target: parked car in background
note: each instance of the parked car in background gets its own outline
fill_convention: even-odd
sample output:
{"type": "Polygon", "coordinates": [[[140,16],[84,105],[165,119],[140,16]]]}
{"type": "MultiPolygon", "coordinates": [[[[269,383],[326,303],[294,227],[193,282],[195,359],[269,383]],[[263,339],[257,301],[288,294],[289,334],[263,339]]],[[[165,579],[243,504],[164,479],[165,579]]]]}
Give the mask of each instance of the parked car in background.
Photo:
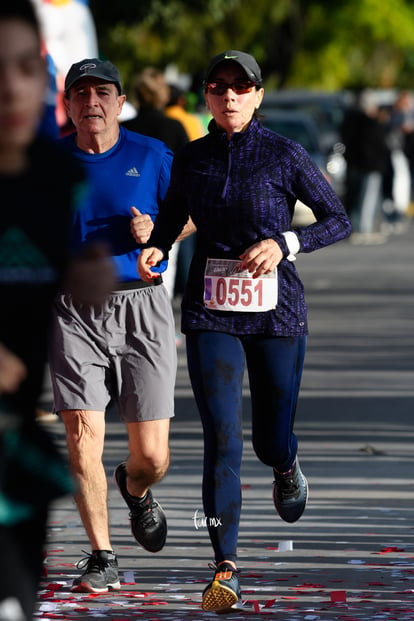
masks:
{"type": "Polygon", "coordinates": [[[285,111],[265,110],[260,109],[260,112],[263,125],[274,131],[299,143],[304,147],[316,162],[323,172],[327,174],[326,167],[326,156],[323,151],[321,145],[317,126],[309,115],[298,112],[285,111]]]}
{"type": "MultiPolygon", "coordinates": [[[[285,137],[289,138],[302,145],[307,151],[338,194],[342,191],[343,183],[342,175],[336,176],[331,174],[328,169],[333,152],[327,153],[322,149],[318,128],[310,115],[299,112],[268,110],[261,110],[261,120],[264,126],[285,137]]],[[[298,201],[295,207],[294,221],[294,225],[304,225],[314,221],[314,217],[310,209],[305,205],[298,201]]]]}
{"type": "Polygon", "coordinates": [[[339,129],[346,111],[353,102],[353,94],[347,91],[331,92],[300,89],[283,89],[275,91],[266,91],[261,106],[261,111],[265,115],[271,112],[298,112],[308,115],[313,121],[318,131],[320,149],[326,156],[326,167],[332,179],[332,184],[340,199],[344,199],[345,189],[346,163],[344,157],[344,147],[342,143],[339,129]]]}
{"type": "Polygon", "coordinates": [[[266,91],[261,105],[261,109],[265,114],[268,111],[294,111],[309,115],[313,120],[318,130],[320,143],[322,150],[327,151],[332,150],[334,146],[340,139],[339,129],[347,109],[353,100],[351,94],[347,92],[331,92],[291,89],[274,91],[266,91]]]}

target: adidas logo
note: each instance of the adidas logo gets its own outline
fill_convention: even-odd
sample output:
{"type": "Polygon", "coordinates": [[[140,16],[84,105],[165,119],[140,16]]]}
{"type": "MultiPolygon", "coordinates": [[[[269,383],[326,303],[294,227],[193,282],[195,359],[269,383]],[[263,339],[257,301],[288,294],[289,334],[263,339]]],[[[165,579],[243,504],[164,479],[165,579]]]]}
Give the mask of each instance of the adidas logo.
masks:
{"type": "Polygon", "coordinates": [[[139,177],[140,175],[140,174],[136,167],[133,167],[130,169],[125,173],[127,177],[128,176],[139,177]]]}

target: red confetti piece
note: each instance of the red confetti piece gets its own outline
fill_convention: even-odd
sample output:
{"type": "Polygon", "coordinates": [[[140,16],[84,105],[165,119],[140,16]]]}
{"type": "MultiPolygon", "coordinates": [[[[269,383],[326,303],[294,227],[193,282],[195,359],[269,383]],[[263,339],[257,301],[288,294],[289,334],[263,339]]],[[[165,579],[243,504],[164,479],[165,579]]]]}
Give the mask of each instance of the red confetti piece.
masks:
{"type": "Polygon", "coordinates": [[[304,583],[302,586],[306,588],[319,588],[317,589],[323,588],[321,589],[325,588],[325,586],[321,584],[315,583],[317,584],[311,583],[304,583]]]}
{"type": "Polygon", "coordinates": [[[49,583],[45,588],[50,591],[56,591],[62,588],[62,585],[57,583],[49,583]]]}
{"type": "Polygon", "coordinates": [[[260,605],[258,601],[256,600],[247,600],[244,602],[248,605],[251,605],[253,608],[254,612],[259,613],[260,613],[260,605]]]}
{"type": "Polygon", "coordinates": [[[378,554],[386,554],[396,552],[405,552],[405,549],[400,548],[396,547],[385,547],[387,548],[382,548],[379,553],[375,553],[378,554]]]}
{"type": "Polygon", "coordinates": [[[58,565],[51,565],[49,566],[55,567],[59,566],[60,567],[69,567],[73,569],[74,568],[74,564],[72,563],[59,562],[58,565]]]}
{"type": "Polygon", "coordinates": [[[55,591],[47,591],[39,596],[40,599],[50,599],[54,598],[55,591]]]}
{"type": "Polygon", "coordinates": [[[332,591],[330,594],[330,598],[332,602],[346,602],[346,591],[332,591]]]}

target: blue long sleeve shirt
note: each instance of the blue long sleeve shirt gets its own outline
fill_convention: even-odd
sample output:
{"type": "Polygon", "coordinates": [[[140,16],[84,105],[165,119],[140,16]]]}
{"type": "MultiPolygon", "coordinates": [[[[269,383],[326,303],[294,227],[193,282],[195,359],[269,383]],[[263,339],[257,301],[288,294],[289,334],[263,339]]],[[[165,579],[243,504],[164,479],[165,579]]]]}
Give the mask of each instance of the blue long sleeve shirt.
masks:
{"type": "Polygon", "coordinates": [[[343,206],[317,166],[306,151],[298,144],[265,128],[254,118],[245,132],[236,133],[229,142],[225,133],[219,130],[213,120],[210,124],[208,135],[187,145],[175,156],[169,189],[148,245],[158,247],[167,253],[189,215],[197,226],[197,243],[182,303],[182,329],[184,333],[193,330],[211,330],[239,334],[264,334],[282,336],[299,336],[307,333],[307,312],[303,286],[294,263],[288,260],[289,251],[283,233],[290,230],[296,200],[300,200],[310,208],[316,217],[316,222],[308,226],[294,229],[300,244],[300,252],[311,252],[347,237],[351,231],[350,223],[343,206]],[[206,307],[203,301],[204,275],[207,258],[237,259],[250,245],[271,237],[281,246],[284,258],[278,267],[278,301],[273,309],[263,312],[241,312],[214,310],[206,307]]]}

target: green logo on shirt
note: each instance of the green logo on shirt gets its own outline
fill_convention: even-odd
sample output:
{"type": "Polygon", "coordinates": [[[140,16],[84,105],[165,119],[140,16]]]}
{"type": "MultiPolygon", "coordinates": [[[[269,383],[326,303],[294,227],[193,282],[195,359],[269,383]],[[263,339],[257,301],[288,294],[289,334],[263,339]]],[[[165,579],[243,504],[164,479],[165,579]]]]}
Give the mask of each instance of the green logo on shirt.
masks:
{"type": "Polygon", "coordinates": [[[54,269],[49,264],[48,260],[44,255],[33,243],[29,238],[24,231],[16,227],[9,227],[0,238],[0,282],[17,283],[21,282],[40,283],[52,282],[56,280],[56,274],[54,269]]]}

